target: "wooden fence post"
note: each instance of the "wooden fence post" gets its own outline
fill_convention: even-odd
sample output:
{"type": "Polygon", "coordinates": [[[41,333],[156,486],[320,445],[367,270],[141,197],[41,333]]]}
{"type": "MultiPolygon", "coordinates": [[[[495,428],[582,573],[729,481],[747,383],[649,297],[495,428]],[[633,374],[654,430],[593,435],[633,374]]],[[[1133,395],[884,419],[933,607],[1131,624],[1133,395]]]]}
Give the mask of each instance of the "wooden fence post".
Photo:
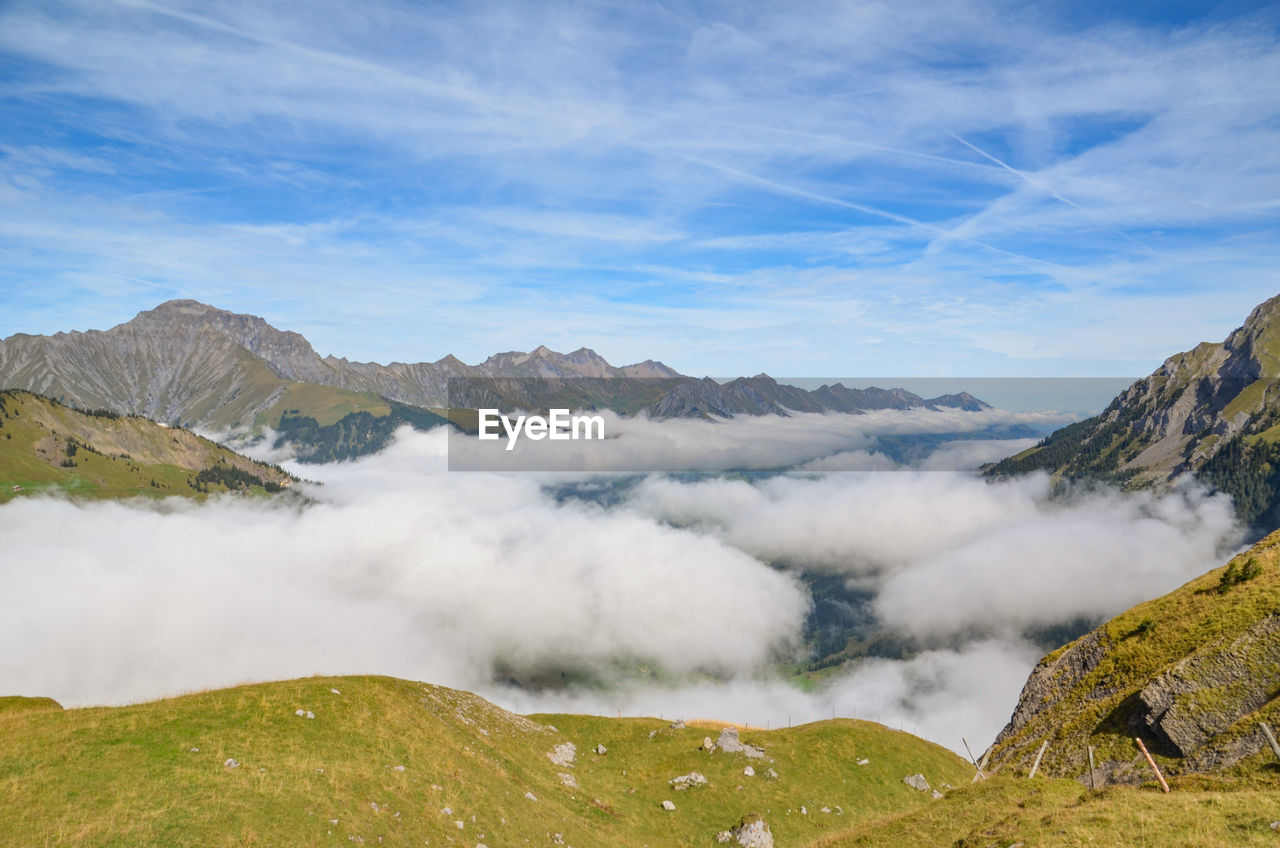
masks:
{"type": "Polygon", "coordinates": [[[1091,789],[1096,790],[1095,767],[1094,760],[1094,746],[1088,746],[1088,750],[1089,768],[1091,789]]]}
{"type": "Polygon", "coordinates": [[[977,779],[986,779],[982,767],[977,761],[968,745],[967,740],[962,736],[962,742],[963,742],[969,757],[976,770],[975,778],[972,782],[976,782],[977,779]]]}
{"type": "Polygon", "coordinates": [[[1271,729],[1266,722],[1260,722],[1260,726],[1265,736],[1277,758],[1280,758],[1280,747],[1271,729]]]}
{"type": "Polygon", "coordinates": [[[1046,740],[1042,743],[1030,773],[1028,779],[1034,778],[1041,763],[1042,758],[1048,746],[1048,740],[1046,740]]]}
{"type": "Polygon", "coordinates": [[[1169,793],[1170,789],[1154,760],[1147,749],[1145,745],[1139,737],[1135,737],[1135,741],[1155,774],[1165,794],[1169,793]]]}

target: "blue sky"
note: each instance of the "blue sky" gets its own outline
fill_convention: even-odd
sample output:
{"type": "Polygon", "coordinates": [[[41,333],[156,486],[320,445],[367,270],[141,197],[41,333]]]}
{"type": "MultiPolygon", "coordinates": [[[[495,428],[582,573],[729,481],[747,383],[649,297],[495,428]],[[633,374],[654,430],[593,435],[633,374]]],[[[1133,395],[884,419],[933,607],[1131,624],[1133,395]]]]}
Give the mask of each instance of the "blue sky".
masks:
{"type": "Polygon", "coordinates": [[[1261,4],[919,3],[190,3],[0,3],[0,334],[109,327],[168,298],[191,297],[305,333],[320,352],[381,361],[436,359],[451,352],[472,363],[498,350],[591,346],[618,364],[655,357],[696,375],[1137,376],[1200,340],[1220,340],[1280,283],[1280,13],[1261,4]]]}

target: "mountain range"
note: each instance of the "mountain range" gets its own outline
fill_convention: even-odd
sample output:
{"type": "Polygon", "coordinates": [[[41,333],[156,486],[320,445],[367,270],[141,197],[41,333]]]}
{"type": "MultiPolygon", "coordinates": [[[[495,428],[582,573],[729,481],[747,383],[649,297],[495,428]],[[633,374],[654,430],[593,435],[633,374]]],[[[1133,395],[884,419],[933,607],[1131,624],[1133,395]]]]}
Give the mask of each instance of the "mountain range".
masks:
{"type": "Polygon", "coordinates": [[[474,366],[449,355],[435,362],[377,364],[319,355],[301,334],[276,329],[260,317],[233,313],[186,299],[167,302],[107,331],[62,332],[47,336],[16,334],[0,341],[0,387],[30,390],[81,408],[96,408],[219,432],[284,428],[305,447],[303,458],[321,461],[346,458],[383,447],[394,428],[406,423],[419,428],[443,423],[451,410],[492,406],[605,408],[663,418],[832,412],[857,413],[873,409],[922,407],[979,410],[988,406],[965,392],[926,399],[902,389],[850,389],[838,383],[810,391],[779,383],[765,374],[724,382],[688,377],[653,359],[617,368],[586,347],[564,355],[541,346],[531,351],[498,353],[474,366]]]}

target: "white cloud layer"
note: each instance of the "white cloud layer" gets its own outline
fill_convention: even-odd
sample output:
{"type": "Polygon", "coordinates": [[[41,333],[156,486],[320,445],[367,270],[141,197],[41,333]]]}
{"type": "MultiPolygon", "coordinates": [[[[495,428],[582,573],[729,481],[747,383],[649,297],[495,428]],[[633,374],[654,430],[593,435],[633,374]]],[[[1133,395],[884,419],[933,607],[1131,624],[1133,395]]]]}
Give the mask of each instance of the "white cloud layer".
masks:
{"type": "MultiPolygon", "coordinates": [[[[534,441],[520,437],[508,451],[508,439],[484,440],[456,431],[449,435],[449,461],[452,470],[643,471],[673,472],[692,471],[763,470],[786,468],[819,471],[858,470],[888,470],[897,464],[876,447],[876,437],[974,433],[989,428],[1023,424],[1049,430],[1076,417],[1057,413],[1031,413],[989,409],[973,412],[947,408],[935,410],[914,408],[874,410],[855,415],[840,413],[794,413],[786,417],[741,415],[730,419],[677,418],[656,420],[641,416],[625,417],[608,410],[590,413],[604,419],[604,440],[534,441]]],[[[929,457],[929,468],[973,468],[992,457],[1007,456],[1034,442],[978,440],[971,443],[957,442],[929,457]]]]}
{"type": "Polygon", "coordinates": [[[1228,504],[1190,491],[1159,498],[1102,493],[1051,502],[1043,478],[991,485],[962,475],[915,472],[776,477],[762,482],[645,480],[624,503],[609,507],[553,499],[534,476],[444,472],[444,434],[402,431],[391,449],[356,462],[302,469],[325,484],[305,488],[316,502],[304,507],[228,498],[199,505],[186,502],[75,503],[52,499],[19,499],[0,508],[0,643],[18,648],[0,653],[0,692],[52,696],[70,705],[135,701],[197,688],[318,673],[384,673],[473,689],[524,710],[578,709],[723,718],[775,726],[838,714],[874,718],[959,748],[959,734],[984,745],[1005,722],[1037,653],[1019,631],[1081,616],[1104,616],[1162,592],[1210,566],[1235,536],[1228,504]],[[905,662],[872,660],[836,677],[827,688],[808,695],[768,676],[771,661],[793,655],[810,602],[797,579],[764,563],[772,559],[840,573],[877,591],[876,611],[885,626],[937,646],[905,662]],[[570,667],[618,682],[612,688],[535,694],[501,686],[494,667],[525,673],[570,667]],[[676,675],[711,671],[722,683],[642,684],[632,673],[639,663],[676,675]]]}

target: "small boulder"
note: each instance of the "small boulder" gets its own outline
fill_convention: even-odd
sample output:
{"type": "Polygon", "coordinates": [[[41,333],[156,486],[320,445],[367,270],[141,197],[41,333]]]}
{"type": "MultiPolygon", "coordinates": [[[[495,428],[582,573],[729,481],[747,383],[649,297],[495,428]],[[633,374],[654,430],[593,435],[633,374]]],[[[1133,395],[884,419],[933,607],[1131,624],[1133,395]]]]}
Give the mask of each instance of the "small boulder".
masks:
{"type": "Polygon", "coordinates": [[[912,788],[922,792],[930,791],[930,786],[925,778],[922,774],[917,773],[903,778],[903,782],[912,788]]]}
{"type": "Polygon", "coordinates": [[[668,800],[663,800],[661,806],[666,811],[675,811],[676,807],[672,801],[668,800]]]}
{"type": "Polygon", "coordinates": [[[774,844],[773,838],[769,827],[763,818],[755,813],[745,816],[729,831],[731,840],[735,842],[741,848],[773,848],[774,844]]]}
{"type": "Polygon", "coordinates": [[[576,746],[571,742],[565,742],[555,746],[552,752],[548,752],[547,756],[554,764],[563,767],[572,767],[576,757],[576,746]]]}
{"type": "Polygon", "coordinates": [[[748,777],[751,777],[755,775],[755,770],[750,766],[746,766],[743,771],[743,774],[748,777]]]}
{"type": "Polygon", "coordinates": [[[858,760],[857,765],[862,766],[869,764],[870,760],[865,758],[858,760]]]}
{"type": "Polygon", "coordinates": [[[673,729],[685,729],[686,726],[684,720],[680,719],[671,724],[670,727],[673,729]]]}
{"type": "Polygon", "coordinates": [[[240,763],[233,758],[228,758],[224,763],[224,767],[232,769],[239,767],[240,763]]]}
{"type": "Polygon", "coordinates": [[[607,754],[607,748],[602,744],[598,744],[595,750],[596,754],[602,756],[607,754]]]}
{"type": "Polygon", "coordinates": [[[932,790],[932,798],[936,800],[944,797],[943,793],[937,790],[932,790]]]}
{"type": "Polygon", "coordinates": [[[708,737],[704,737],[702,745],[702,749],[709,752],[714,751],[715,747],[715,743],[708,737]]]}
{"type": "Polygon", "coordinates": [[[524,795],[525,798],[533,802],[537,802],[537,797],[531,792],[527,791],[524,795]]]}
{"type": "Polygon", "coordinates": [[[670,780],[669,784],[673,786],[677,791],[684,790],[693,787],[705,785],[708,782],[706,777],[698,771],[693,771],[687,774],[679,776],[670,780]]]}
{"type": "Polygon", "coordinates": [[[765,753],[763,749],[753,745],[742,743],[739,739],[738,729],[732,727],[724,727],[721,732],[717,741],[715,747],[727,753],[742,753],[751,758],[762,758],[765,753]]]}

